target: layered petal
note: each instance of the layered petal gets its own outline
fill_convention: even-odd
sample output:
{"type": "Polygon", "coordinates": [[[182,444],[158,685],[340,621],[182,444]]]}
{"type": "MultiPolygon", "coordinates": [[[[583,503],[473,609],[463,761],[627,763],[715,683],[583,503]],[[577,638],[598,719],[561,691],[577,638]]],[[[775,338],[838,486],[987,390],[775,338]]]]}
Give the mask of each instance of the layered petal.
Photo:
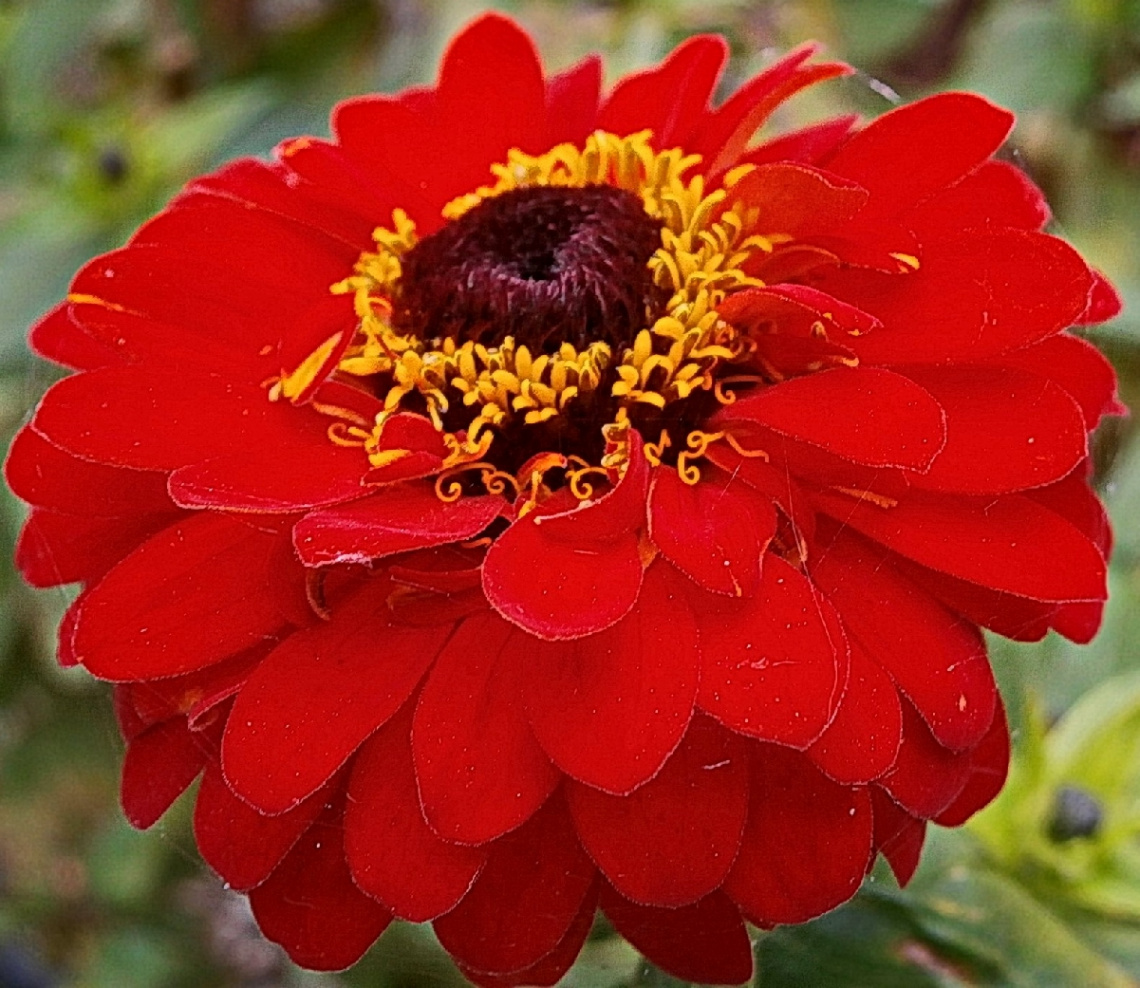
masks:
{"type": "Polygon", "coordinates": [[[76,659],[100,678],[121,681],[177,675],[215,663],[277,633],[285,623],[272,598],[263,592],[263,575],[275,538],[225,516],[202,514],[180,521],[142,544],[86,593],[78,607],[70,643],[76,659]]]}
{"type": "Polygon", "coordinates": [[[1062,478],[1087,456],[1086,420],[1074,399],[1059,386],[1039,375],[1010,366],[958,365],[951,368],[925,368],[910,370],[907,375],[935,398],[946,415],[946,444],[924,474],[914,479],[916,485],[927,489],[970,494],[1004,493],[1042,486],[1062,478]]]}
{"type": "Polygon", "coordinates": [[[447,641],[418,700],[412,732],[415,769],[424,816],[433,830],[447,840],[474,845],[495,839],[529,819],[555,788],[560,776],[536,740],[517,698],[521,673],[509,643],[516,633],[513,627],[493,613],[485,612],[468,617],[447,641]]]}
{"type": "Polygon", "coordinates": [[[245,892],[265,881],[289,851],[301,838],[322,810],[327,808],[328,793],[320,792],[288,812],[274,816],[267,816],[237,796],[229,786],[217,764],[212,762],[207,768],[197,795],[194,816],[194,835],[199,850],[206,862],[234,889],[245,892]]]}
{"type": "Polygon", "coordinates": [[[746,485],[732,485],[730,477],[704,478],[696,485],[686,484],[674,470],[656,470],[649,495],[649,536],[664,556],[703,589],[736,597],[751,597],[759,584],[762,557],[776,530],[776,513],[770,501],[755,495],[746,485]]]}
{"type": "Polygon", "coordinates": [[[850,640],[851,666],[847,686],[835,716],[824,732],[806,751],[810,758],[830,779],[843,784],[865,783],[880,776],[893,765],[901,742],[902,730],[902,711],[895,685],[887,674],[867,653],[858,640],[850,640]]]}
{"type": "Polygon", "coordinates": [[[678,580],[665,564],[651,566],[636,609],[612,628],[592,637],[564,643],[541,642],[516,631],[506,642],[506,651],[516,668],[524,669],[522,698],[533,733],[554,763],[568,776],[607,792],[624,795],[653,777],[683,737],[690,723],[700,675],[701,652],[696,622],[678,580]]]}
{"type": "Polygon", "coordinates": [[[698,705],[731,729],[753,737],[804,749],[818,738],[835,714],[847,681],[849,666],[848,644],[838,619],[825,597],[801,574],[774,554],[766,557],[760,589],[753,599],[715,604],[711,597],[698,614],[703,659],[698,705]]]}
{"type": "Polygon", "coordinates": [[[825,161],[827,170],[854,181],[870,191],[873,199],[860,217],[865,225],[889,218],[951,184],[983,162],[1001,146],[1013,126],[1014,115],[979,96],[967,93],[948,93],[928,97],[886,113],[855,134],[825,161]],[[938,147],[938,154],[930,154],[931,147],[938,147]]]}
{"type": "Polygon", "coordinates": [[[358,890],[352,880],[344,856],[339,805],[326,810],[295,845],[269,878],[250,892],[250,904],[261,931],[270,940],[281,945],[294,963],[307,969],[327,971],[344,969],[357,961],[391,921],[391,914],[379,904],[358,890]]]}
{"type": "Polygon", "coordinates": [[[137,829],[147,829],[157,821],[200,773],[207,762],[216,756],[217,744],[216,732],[203,733],[190,730],[184,718],[172,718],[144,730],[129,740],[123,765],[120,789],[120,802],[128,821],[137,829]]]}
{"type": "Polygon", "coordinates": [[[645,905],[672,907],[690,905],[720,887],[737,855],[748,810],[748,752],[744,740],[703,717],[692,723],[684,741],[659,773],[652,780],[628,796],[614,796],[580,784],[568,785],[566,792],[576,829],[586,850],[615,889],[628,900],[645,905]]]}
{"type": "Polygon", "coordinates": [[[411,747],[412,704],[368,740],[355,759],[348,785],[345,818],[345,850],[355,884],[401,918],[418,922],[433,919],[454,907],[467,892],[486,861],[487,850],[442,840],[429,827],[420,809],[411,747]]]}
{"type": "Polygon", "coordinates": [[[301,559],[310,566],[350,563],[360,563],[401,552],[461,541],[475,536],[500,514],[505,506],[501,498],[490,496],[462,498],[455,504],[443,501],[437,496],[432,485],[408,483],[390,487],[361,501],[309,513],[294,528],[294,541],[301,559]]]}
{"type": "Polygon", "coordinates": [[[933,396],[910,379],[887,370],[838,368],[784,382],[728,405],[715,420],[731,430],[734,423],[754,423],[787,437],[817,446],[833,454],[867,466],[896,467],[918,471],[927,471],[945,444],[945,413],[933,396]],[[835,413],[821,416],[818,410],[827,407],[835,413]]]}
{"type": "Polygon", "coordinates": [[[617,483],[598,499],[558,513],[532,512],[511,525],[489,548],[483,568],[483,588],[489,602],[504,617],[535,636],[550,640],[572,639],[601,631],[616,623],[633,608],[642,586],[643,569],[636,528],[644,523],[649,473],[638,438],[631,438],[630,465],[617,483]]]}
{"type": "Polygon", "coordinates": [[[1013,494],[997,497],[951,497],[914,491],[892,506],[830,494],[816,494],[816,504],[835,520],[932,569],[990,589],[1038,601],[1065,602],[1104,600],[1105,594],[1105,563],[1099,549],[1072,524],[1023,495],[1013,494]]]}
{"type": "Polygon", "coordinates": [[[843,615],[847,629],[876,664],[888,672],[901,691],[911,700],[938,740],[947,747],[959,750],[977,744],[993,721],[997,690],[986,654],[985,644],[975,628],[957,618],[891,566],[883,553],[857,537],[839,531],[812,568],[813,577],[843,615]]]}
{"type": "Polygon", "coordinates": [[[273,814],[288,811],[321,787],[363,742],[404,704],[450,636],[452,626],[412,627],[395,624],[386,604],[389,585],[375,580],[334,611],[329,622],[294,633],[265,659],[242,688],[227,727],[222,753],[222,769],[233,790],[264,813],[273,814]]]}
{"type": "Polygon", "coordinates": [[[434,921],[435,932],[446,949],[464,966],[476,971],[508,973],[528,968],[556,950],[572,927],[595,880],[596,871],[579,844],[563,800],[556,796],[522,828],[496,842],[489,852],[486,864],[470,891],[455,909],[434,921]]]}
{"type": "Polygon", "coordinates": [[[844,902],[854,894],[862,880],[872,852],[873,822],[870,797],[865,787],[840,786],[815,769],[805,756],[773,745],[763,745],[753,751],[751,795],[748,822],[737,860],[728,876],[724,889],[751,922],[764,926],[806,921],[844,902]]]}
{"type": "Polygon", "coordinates": [[[724,892],[717,891],[690,905],[677,908],[650,907],[631,902],[607,886],[603,886],[600,901],[601,908],[616,930],[658,967],[677,978],[716,984],[741,984],[751,979],[753,967],[751,942],[737,906],[724,892]]]}

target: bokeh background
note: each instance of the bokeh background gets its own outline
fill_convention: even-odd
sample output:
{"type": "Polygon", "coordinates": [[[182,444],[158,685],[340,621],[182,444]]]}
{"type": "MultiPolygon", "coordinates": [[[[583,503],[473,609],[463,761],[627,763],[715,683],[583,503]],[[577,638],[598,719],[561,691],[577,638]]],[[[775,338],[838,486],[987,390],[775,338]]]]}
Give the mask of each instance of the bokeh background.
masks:
{"type": "MultiPolygon", "coordinates": [[[[71,274],[90,256],[117,246],[188,178],[239,154],[263,155],[287,135],[325,134],[328,109],[341,97],[429,80],[447,36],[485,5],[459,0],[0,0],[0,433],[4,446],[57,372],[26,353],[25,328],[64,293],[71,274]]],[[[1056,638],[1025,647],[994,641],[992,651],[1016,733],[1015,774],[1000,801],[962,832],[932,831],[921,872],[906,892],[877,869],[854,902],[813,924],[757,936],[758,986],[1120,986],[1140,984],[1140,443],[1131,420],[1113,420],[1096,437],[1097,482],[1112,511],[1117,535],[1110,605],[1101,637],[1083,649],[1056,638]]],[[[609,78],[659,58],[691,32],[725,33],[735,54],[726,90],[791,45],[815,37],[862,73],[800,98],[777,124],[788,126],[853,107],[869,117],[933,90],[970,87],[1012,108],[1020,115],[1010,154],[1047,192],[1057,217],[1052,231],[1071,240],[1122,289],[1130,310],[1091,337],[1117,364],[1126,402],[1140,397],[1140,0],[583,0],[498,3],[532,30],[551,66],[562,67],[592,49],[606,53],[609,78]]],[[[425,929],[397,925],[351,973],[320,976],[298,971],[257,935],[242,898],[226,891],[195,857],[186,798],[150,833],[134,833],[117,810],[117,769],[122,754],[106,687],[53,665],[54,630],[70,592],[34,592],[22,586],[8,562],[23,508],[8,494],[0,510],[0,988],[108,988],[462,985],[462,980],[425,929]]],[[[599,926],[566,983],[578,986],[675,985],[599,926]]]]}

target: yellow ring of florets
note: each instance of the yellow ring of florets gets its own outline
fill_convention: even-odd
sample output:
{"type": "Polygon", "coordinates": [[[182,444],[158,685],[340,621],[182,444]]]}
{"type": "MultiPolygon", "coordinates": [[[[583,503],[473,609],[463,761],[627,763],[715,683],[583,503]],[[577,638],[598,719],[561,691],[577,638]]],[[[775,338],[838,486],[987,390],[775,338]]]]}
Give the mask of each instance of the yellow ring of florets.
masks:
{"type": "MultiPolygon", "coordinates": [[[[375,251],[362,254],[350,276],[330,287],[334,295],[352,294],[359,327],[335,370],[360,379],[383,374],[392,380],[373,431],[338,428],[337,442],[354,441],[365,448],[374,467],[387,462],[378,442],[386,418],[398,410],[405,396],[416,391],[451,452],[445,467],[482,466],[496,429],[517,416],[530,425],[557,417],[578,397],[598,390],[607,367],[615,367],[611,395],[618,402],[615,421],[604,431],[608,437],[628,429],[628,411],[639,402],[660,409],[701,389],[717,393],[714,369],[747,353],[748,339],[718,316],[717,307],[730,292],[764,283],[744,272],[744,263],[757,252],[769,253],[787,237],[750,234],[757,218],[739,203],[726,206],[731,189],[754,167],[747,164],[727,173],[719,188],[707,193],[703,174],[687,175],[702,159],[675,149],[653,151],[648,130],[624,137],[600,131],[589,136],[583,148],[564,143],[537,157],[512,149],[506,162],[491,166],[496,182],[449,202],[441,215],[453,221],[480,203],[511,190],[537,186],[582,187],[606,183],[639,196],[648,215],[661,223],[661,243],[648,262],[656,286],[670,293],[662,315],[642,330],[616,358],[609,344],[599,341],[579,350],[564,342],[556,353],[536,355],[509,336],[497,347],[445,338],[426,339],[398,334],[391,324],[392,301],[402,273],[401,258],[417,244],[416,224],[401,210],[394,210],[392,226],[374,230],[375,251]],[[446,432],[442,418],[456,401],[476,412],[462,436],[446,432]]],[[[302,394],[337,343],[334,336],[292,373],[282,374],[271,397],[302,394]]],[[[689,436],[688,460],[700,456],[711,439],[703,432],[689,436]]],[[[678,464],[682,478],[694,484],[700,473],[690,464],[678,464]]],[[[570,471],[572,490],[588,490],[574,478],[579,471],[570,471]]],[[[602,465],[611,469],[616,454],[610,453],[602,465]]]]}

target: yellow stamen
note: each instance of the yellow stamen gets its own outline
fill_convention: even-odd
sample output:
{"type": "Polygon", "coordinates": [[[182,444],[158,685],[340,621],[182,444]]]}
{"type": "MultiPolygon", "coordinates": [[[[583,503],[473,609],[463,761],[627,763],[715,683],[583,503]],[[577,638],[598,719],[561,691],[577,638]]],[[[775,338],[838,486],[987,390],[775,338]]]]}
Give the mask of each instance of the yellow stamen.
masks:
{"type": "MultiPolygon", "coordinates": [[[[751,356],[755,348],[748,336],[720,318],[717,310],[729,294],[764,283],[745,272],[751,260],[791,238],[758,228],[757,210],[733,199],[733,189],[754,167],[746,164],[730,171],[717,187],[707,188],[705,176],[694,170],[702,158],[677,149],[654,150],[648,130],[624,137],[598,130],[579,147],[563,143],[538,156],[511,149],[505,162],[491,166],[492,182],[445,205],[442,216],[453,221],[486,200],[514,190],[536,186],[579,188],[604,183],[639,196],[646,213],[661,224],[660,245],[646,262],[653,282],[667,298],[663,311],[645,325],[619,354],[601,340],[579,349],[564,341],[555,352],[536,354],[510,336],[495,345],[401,334],[392,315],[406,255],[419,242],[415,224],[401,209],[393,212],[391,225],[374,230],[375,250],[361,255],[350,276],[330,287],[332,294],[351,295],[359,326],[335,365],[338,375],[371,380],[385,408],[370,431],[351,410],[318,406],[339,421],[330,428],[330,439],[342,445],[363,445],[373,466],[387,465],[396,451],[380,449],[379,436],[385,419],[410,403],[425,413],[451,450],[435,488],[444,500],[460,497],[464,486],[454,479],[458,472],[479,469],[485,485],[505,485],[485,460],[496,435],[513,424],[535,425],[551,421],[605,387],[614,406],[613,421],[603,429],[608,445],[599,465],[585,463],[566,473],[566,482],[578,499],[588,499],[594,488],[585,478],[603,473],[610,482],[628,466],[630,409],[663,409],[700,391],[712,392],[722,405],[736,399],[725,385],[757,378],[723,378],[718,369],[751,356]],[[461,431],[448,431],[457,420],[468,423],[461,431]]],[[[338,335],[328,339],[291,372],[283,372],[270,389],[270,399],[296,399],[321,380],[343,339],[338,335]]],[[[694,464],[720,435],[694,431],[677,460],[678,473],[690,484],[700,477],[694,464]]],[[[659,442],[644,444],[645,457],[657,466],[671,439],[664,431],[659,442]]],[[[509,481],[517,489],[535,487],[533,478],[509,481]]],[[[914,259],[896,254],[900,264],[914,259]]]]}

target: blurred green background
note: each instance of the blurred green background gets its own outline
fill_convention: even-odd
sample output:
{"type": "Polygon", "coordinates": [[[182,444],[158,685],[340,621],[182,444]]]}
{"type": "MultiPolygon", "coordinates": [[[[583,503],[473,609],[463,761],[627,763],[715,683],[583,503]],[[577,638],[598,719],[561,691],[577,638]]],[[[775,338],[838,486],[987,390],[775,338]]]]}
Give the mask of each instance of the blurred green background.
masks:
{"type": "MultiPolygon", "coordinates": [[[[0,0],[0,430],[6,443],[56,373],[25,352],[26,326],[64,293],[71,274],[89,256],[117,246],[188,178],[239,154],[263,154],[287,135],[325,133],[328,110],[341,97],[428,81],[448,35],[485,5],[446,0],[0,0]]],[[[853,903],[810,925],[758,936],[758,986],[783,986],[1140,985],[1140,443],[1129,420],[1113,420],[1096,437],[1097,478],[1117,526],[1110,608],[1099,640],[1083,649],[1054,638],[1029,647],[994,641],[993,658],[1011,711],[1016,741],[1015,773],[1002,799],[962,832],[932,832],[920,874],[905,893],[878,869],[853,903]]],[[[116,808],[120,746],[105,687],[53,666],[54,628],[70,596],[66,590],[35,593],[22,586],[7,562],[23,509],[8,495],[0,503],[2,605],[0,609],[0,988],[100,988],[455,985],[463,983],[425,929],[396,926],[351,973],[319,976],[297,971],[256,934],[243,899],[228,892],[197,862],[185,798],[151,833],[134,833],[116,808]]],[[[555,3],[499,3],[531,29],[551,66],[562,67],[592,49],[606,53],[609,78],[659,58],[686,35],[704,30],[725,33],[735,54],[726,89],[789,46],[815,37],[862,74],[801,98],[779,123],[789,125],[852,107],[869,116],[935,89],[973,88],[1018,111],[1015,158],[1046,191],[1057,216],[1053,231],[1071,240],[1121,288],[1131,310],[1093,336],[1119,369],[1126,402],[1140,395],[1140,0],[679,0],[555,3]]],[[[566,982],[577,986],[673,985],[600,927],[566,982]]]]}

